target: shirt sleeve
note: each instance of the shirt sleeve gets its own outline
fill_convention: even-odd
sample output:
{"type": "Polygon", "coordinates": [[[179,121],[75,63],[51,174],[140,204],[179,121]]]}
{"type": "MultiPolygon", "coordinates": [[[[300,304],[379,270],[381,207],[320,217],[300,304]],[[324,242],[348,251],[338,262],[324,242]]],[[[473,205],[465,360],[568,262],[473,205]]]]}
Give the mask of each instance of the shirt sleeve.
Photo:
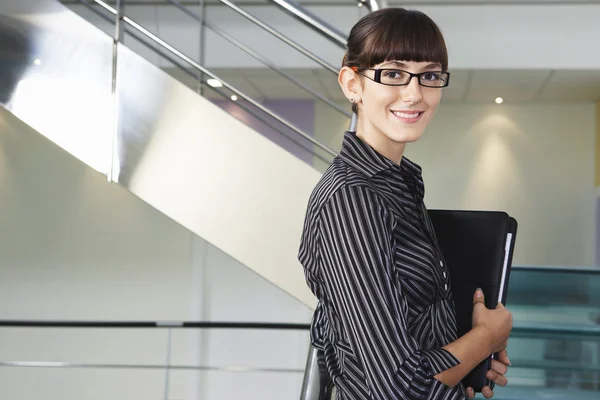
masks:
{"type": "Polygon", "coordinates": [[[437,374],[459,364],[458,360],[444,348],[419,349],[418,343],[408,332],[401,291],[396,286],[393,276],[393,217],[384,203],[371,189],[363,187],[347,187],[338,191],[322,208],[319,226],[321,238],[321,270],[326,288],[326,295],[340,317],[343,330],[358,361],[362,365],[369,389],[374,399],[386,400],[393,399],[428,399],[433,391],[440,393],[450,389],[433,378],[437,374]]]}

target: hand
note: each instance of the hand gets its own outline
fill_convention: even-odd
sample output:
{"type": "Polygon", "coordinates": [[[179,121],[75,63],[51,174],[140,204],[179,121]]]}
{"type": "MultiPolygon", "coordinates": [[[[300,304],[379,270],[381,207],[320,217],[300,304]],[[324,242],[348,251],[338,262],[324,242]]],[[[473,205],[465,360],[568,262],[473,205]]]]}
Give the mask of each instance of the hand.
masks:
{"type": "MultiPolygon", "coordinates": [[[[500,353],[497,359],[492,360],[492,364],[491,369],[487,374],[487,378],[493,381],[497,385],[504,387],[508,381],[506,377],[504,376],[508,370],[508,366],[511,365],[510,361],[507,356],[506,349],[500,353]]],[[[492,389],[488,386],[484,386],[482,393],[486,399],[491,399],[494,395],[492,389]]],[[[472,400],[475,396],[475,393],[472,387],[468,387],[466,390],[467,398],[472,400]]]]}
{"type": "Polygon", "coordinates": [[[484,301],[484,294],[479,288],[475,293],[474,298],[474,307],[472,317],[473,328],[481,329],[485,330],[489,343],[489,354],[501,352],[506,348],[508,338],[512,329],[513,320],[512,315],[500,302],[495,309],[491,310],[486,307],[484,301]]]}

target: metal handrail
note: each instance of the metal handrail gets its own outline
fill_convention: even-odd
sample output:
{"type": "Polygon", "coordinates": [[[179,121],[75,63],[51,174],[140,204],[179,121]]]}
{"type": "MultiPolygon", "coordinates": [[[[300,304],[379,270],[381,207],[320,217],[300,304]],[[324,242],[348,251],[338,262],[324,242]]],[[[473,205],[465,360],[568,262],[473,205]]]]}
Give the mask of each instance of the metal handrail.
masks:
{"type": "Polygon", "coordinates": [[[211,30],[240,49],[296,85],[305,91],[328,105],[332,108],[349,118],[351,118],[352,114],[314,90],[310,88],[289,74],[283,71],[269,60],[251,49],[219,28],[203,20],[197,15],[179,3],[175,0],[166,0],[171,4],[195,20],[204,24],[204,26],[211,30]]]}
{"type": "Polygon", "coordinates": [[[136,329],[140,328],[149,329],[147,328],[211,329],[253,329],[276,330],[309,330],[310,325],[301,323],[282,323],[260,322],[235,322],[195,321],[96,321],[68,320],[0,320],[0,327],[28,327],[51,328],[132,328],[136,329]]]}
{"type": "MultiPolygon", "coordinates": [[[[333,157],[337,156],[337,152],[318,141],[288,121],[278,115],[271,110],[264,106],[222,79],[209,70],[203,67],[195,61],[163,40],[158,37],[130,18],[124,15],[123,21],[154,42],[193,67],[214,79],[218,80],[227,88],[237,95],[296,133],[301,136],[333,157]]],[[[117,15],[117,11],[101,0],[91,0],[93,1],[114,15],[117,15]]]]}
{"type": "Polygon", "coordinates": [[[284,373],[303,373],[305,370],[290,368],[271,368],[257,367],[239,366],[217,367],[197,365],[175,365],[171,364],[167,365],[153,364],[121,364],[87,363],[57,362],[31,361],[0,361],[0,367],[14,367],[37,368],[85,368],[118,369],[158,369],[163,370],[167,369],[172,370],[205,370],[227,372],[256,372],[267,373],[271,372],[284,373]]]}
{"type": "Polygon", "coordinates": [[[548,337],[565,336],[576,337],[581,339],[594,340],[600,340],[600,325],[590,324],[545,323],[543,322],[535,322],[515,321],[513,324],[513,329],[511,333],[511,336],[523,338],[539,338],[548,337]]]}
{"type": "Polygon", "coordinates": [[[359,7],[361,5],[366,5],[366,6],[370,12],[375,11],[383,8],[387,8],[388,4],[387,0],[358,0],[359,7]]]}
{"type": "MultiPolygon", "coordinates": [[[[109,328],[136,329],[239,329],[276,330],[297,330],[306,331],[310,329],[310,324],[302,323],[241,322],[183,321],[94,321],[72,320],[0,320],[0,327],[9,328],[19,327],[24,328],[109,328]]],[[[600,339],[600,326],[593,324],[576,324],[515,321],[512,333],[518,337],[539,337],[543,335],[570,335],[596,339],[600,339]]]]}
{"type": "MultiPolygon", "coordinates": [[[[129,32],[127,33],[149,49],[168,61],[193,78],[204,84],[209,86],[211,90],[215,92],[225,99],[230,101],[230,96],[218,88],[212,87],[196,73],[185,67],[180,62],[166,54],[159,49],[143,40],[140,36],[133,32],[129,32]]],[[[276,130],[280,129],[274,125],[273,122],[259,113],[247,106],[242,102],[238,102],[236,106],[247,112],[259,121],[276,130]]],[[[318,159],[326,163],[331,162],[320,154],[299,141],[280,132],[288,140],[302,149],[312,154],[318,159]]],[[[109,23],[113,23],[115,22],[83,0],[76,0],[80,3],[82,3],[98,16],[109,23]]]]}
{"type": "Polygon", "coordinates": [[[311,52],[293,41],[247,12],[234,4],[227,0],[218,0],[222,3],[244,17],[262,28],[274,36],[295,49],[333,73],[337,75],[338,73],[338,69],[315,55],[311,52]]]}
{"type": "MultiPolygon", "coordinates": [[[[307,26],[328,39],[335,44],[345,50],[346,48],[346,36],[338,30],[305,9],[299,4],[290,0],[269,0],[303,23],[307,26]]],[[[376,2],[375,0],[371,0],[371,2],[376,2]]]]}
{"type": "Polygon", "coordinates": [[[526,265],[514,265],[511,267],[512,271],[526,272],[547,273],[566,273],[581,274],[600,275],[600,268],[594,267],[586,267],[574,266],[570,267],[562,266],[548,266],[526,265]]]}
{"type": "MultiPolygon", "coordinates": [[[[0,361],[0,367],[46,368],[82,368],[105,369],[158,369],[163,370],[166,368],[173,370],[205,370],[227,372],[253,372],[268,373],[272,372],[283,373],[305,373],[306,369],[290,368],[274,368],[239,366],[215,366],[193,365],[182,365],[172,364],[168,365],[154,364],[121,364],[99,363],[83,363],[48,361],[0,361]]],[[[583,363],[570,361],[524,359],[512,357],[512,368],[544,369],[549,370],[562,370],[594,372],[600,372],[600,367],[583,363]]]]}

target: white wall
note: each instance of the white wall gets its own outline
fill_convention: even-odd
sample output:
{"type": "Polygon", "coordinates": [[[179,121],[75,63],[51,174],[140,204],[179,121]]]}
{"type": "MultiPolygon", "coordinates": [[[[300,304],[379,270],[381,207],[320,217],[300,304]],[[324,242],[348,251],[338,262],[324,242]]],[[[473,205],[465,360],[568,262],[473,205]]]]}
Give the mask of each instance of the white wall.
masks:
{"type": "MultiPolygon", "coordinates": [[[[506,211],[518,219],[519,227],[514,263],[519,264],[548,265],[595,265],[595,193],[594,186],[595,112],[593,103],[566,103],[562,104],[494,105],[441,105],[433,122],[420,141],[407,147],[406,156],[422,165],[426,186],[426,200],[429,208],[464,209],[497,209],[506,211]]],[[[324,107],[316,111],[315,136],[337,150],[340,146],[345,125],[324,107]]]]}
{"type": "MultiPolygon", "coordinates": [[[[416,2],[401,4],[407,8],[414,8],[425,12],[437,22],[445,35],[449,50],[450,64],[456,69],[547,69],[600,69],[600,52],[596,50],[600,41],[600,26],[596,17],[600,14],[600,4],[580,5],[522,5],[516,4],[496,5],[421,5],[416,2]]],[[[208,13],[208,21],[283,67],[315,67],[314,63],[224,6],[210,6],[208,13]]],[[[201,51],[199,23],[172,6],[127,6],[127,15],[190,56],[197,60],[201,51]]],[[[335,66],[339,65],[343,53],[341,49],[302,25],[275,7],[253,6],[243,8],[335,66]]],[[[213,33],[207,33],[206,65],[210,67],[222,67],[259,66],[260,64],[213,33]]],[[[349,3],[348,6],[313,6],[308,9],[345,34],[366,11],[349,3]]],[[[126,42],[135,50],[157,63],[157,56],[143,47],[126,42]]],[[[114,31],[81,6],[76,6],[76,11],[106,26],[106,31],[112,35],[114,31]]],[[[189,7],[196,14],[200,13],[199,7],[189,7]]]]}
{"type": "MultiPolygon", "coordinates": [[[[311,314],[306,307],[203,240],[195,236],[68,154],[0,108],[0,289],[0,319],[163,320],[265,321],[308,323],[311,314]]],[[[50,361],[163,365],[166,360],[167,330],[85,329],[50,329],[0,328],[0,361],[50,361]]],[[[0,399],[163,399],[165,384],[163,369],[43,369],[0,367],[0,399]]],[[[171,363],[179,365],[240,366],[300,369],[304,367],[308,341],[307,332],[253,332],[173,330],[171,363]]],[[[257,373],[180,370],[171,372],[169,399],[295,398],[300,390],[302,374],[297,372],[257,373]]]]}

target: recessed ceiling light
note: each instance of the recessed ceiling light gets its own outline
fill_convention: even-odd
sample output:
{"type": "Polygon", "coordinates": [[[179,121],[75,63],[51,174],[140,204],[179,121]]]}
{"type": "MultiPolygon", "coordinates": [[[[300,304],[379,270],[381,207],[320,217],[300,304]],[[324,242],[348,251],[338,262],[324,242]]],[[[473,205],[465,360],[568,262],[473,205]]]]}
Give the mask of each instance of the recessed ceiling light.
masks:
{"type": "Polygon", "coordinates": [[[34,62],[35,65],[41,65],[42,61],[39,59],[35,59],[34,62]]]}
{"type": "Polygon", "coordinates": [[[497,97],[495,100],[496,103],[499,104],[503,103],[503,101],[504,101],[502,97],[497,97]]]}
{"type": "Polygon", "coordinates": [[[211,87],[219,88],[223,86],[222,82],[216,79],[208,79],[207,82],[211,87]]]}
{"type": "Polygon", "coordinates": [[[235,95],[232,95],[231,98],[232,101],[237,101],[238,99],[239,98],[235,95]]]}
{"type": "Polygon", "coordinates": [[[359,2],[358,5],[358,7],[363,7],[363,2],[359,2]]]}

